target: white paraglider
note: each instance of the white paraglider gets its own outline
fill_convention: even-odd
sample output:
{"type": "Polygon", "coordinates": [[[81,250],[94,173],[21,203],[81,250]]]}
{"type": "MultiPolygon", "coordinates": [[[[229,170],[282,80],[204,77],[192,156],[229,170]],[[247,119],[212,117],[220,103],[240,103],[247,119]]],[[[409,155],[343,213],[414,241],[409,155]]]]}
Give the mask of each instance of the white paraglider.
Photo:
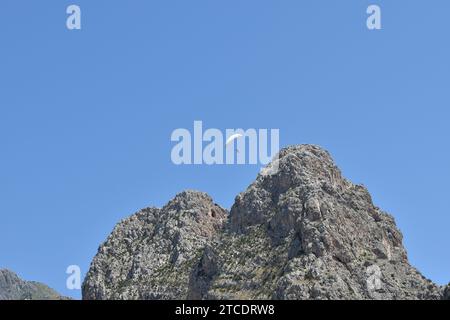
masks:
{"type": "Polygon", "coordinates": [[[243,136],[242,134],[237,133],[232,135],[227,139],[226,144],[226,145],[230,144],[230,143],[239,138],[243,136]]]}

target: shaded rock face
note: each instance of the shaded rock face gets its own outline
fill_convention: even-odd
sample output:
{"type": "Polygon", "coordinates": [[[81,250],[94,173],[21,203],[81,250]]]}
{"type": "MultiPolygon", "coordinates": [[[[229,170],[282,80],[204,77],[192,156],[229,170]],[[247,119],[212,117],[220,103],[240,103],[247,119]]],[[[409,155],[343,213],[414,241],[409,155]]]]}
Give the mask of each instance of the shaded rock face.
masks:
{"type": "Polygon", "coordinates": [[[446,286],[444,290],[443,297],[442,296],[443,300],[450,300],[450,284],[446,286]]]}
{"type": "Polygon", "coordinates": [[[0,269],[0,300],[54,300],[67,299],[67,298],[60,296],[57,292],[45,285],[41,283],[30,281],[25,281],[21,279],[14,273],[8,270],[4,269],[0,269]]]}
{"type": "Polygon", "coordinates": [[[273,175],[259,175],[246,191],[237,196],[230,213],[214,204],[206,194],[191,191],[182,193],[161,209],[146,209],[121,222],[100,248],[83,285],[83,298],[88,299],[343,299],[441,299],[444,290],[425,278],[408,263],[406,252],[402,244],[402,237],[392,217],[373,205],[370,195],[365,187],[352,184],[343,177],[328,153],[317,146],[301,145],[283,149],[279,155],[279,171],[273,175]]]}

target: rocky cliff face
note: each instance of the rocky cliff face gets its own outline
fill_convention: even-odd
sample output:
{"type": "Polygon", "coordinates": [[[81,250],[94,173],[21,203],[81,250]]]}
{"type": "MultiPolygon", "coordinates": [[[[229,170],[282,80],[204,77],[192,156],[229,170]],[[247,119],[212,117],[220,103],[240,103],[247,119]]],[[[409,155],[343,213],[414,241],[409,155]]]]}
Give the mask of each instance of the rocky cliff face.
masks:
{"type": "Polygon", "coordinates": [[[21,279],[14,273],[8,270],[4,269],[0,269],[0,300],[54,300],[67,299],[67,298],[60,296],[57,292],[45,285],[37,282],[29,281],[25,281],[21,279]]]}
{"type": "Polygon", "coordinates": [[[425,278],[408,263],[406,251],[402,244],[402,236],[392,217],[373,205],[370,194],[363,186],[355,185],[344,178],[327,152],[315,146],[301,145],[283,149],[279,155],[279,171],[272,175],[259,175],[246,191],[237,196],[230,213],[216,205],[207,194],[191,191],[183,192],[161,209],[151,208],[145,209],[118,224],[96,255],[83,285],[83,299],[355,299],[442,299],[445,291],[425,278]]]}
{"type": "Polygon", "coordinates": [[[450,300],[450,283],[449,286],[448,284],[444,290],[443,296],[442,299],[445,300],[450,300]]]}

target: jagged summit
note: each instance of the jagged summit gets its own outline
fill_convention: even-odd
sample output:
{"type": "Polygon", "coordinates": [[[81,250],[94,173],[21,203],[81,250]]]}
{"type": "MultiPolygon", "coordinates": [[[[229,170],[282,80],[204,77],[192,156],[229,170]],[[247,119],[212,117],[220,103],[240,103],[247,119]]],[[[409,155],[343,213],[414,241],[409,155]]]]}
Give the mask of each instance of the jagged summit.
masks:
{"type": "Polygon", "coordinates": [[[340,171],[334,163],[329,153],[318,146],[312,145],[299,145],[285,148],[279,152],[278,160],[278,169],[276,173],[271,175],[259,175],[254,183],[249,186],[247,190],[236,197],[235,202],[231,210],[231,224],[233,229],[237,230],[247,226],[256,225],[267,221],[274,212],[267,210],[267,206],[271,205],[283,195],[292,192],[300,191],[304,197],[310,197],[319,196],[323,189],[340,197],[343,192],[354,185],[342,177],[340,171]]]}
{"type": "Polygon", "coordinates": [[[426,279],[409,264],[400,233],[392,217],[373,205],[369,192],[363,186],[355,185],[345,179],[327,151],[313,145],[300,145],[285,148],[279,152],[277,172],[269,175],[260,174],[246,190],[237,196],[229,214],[204,193],[192,191],[182,192],[161,209],[150,208],[143,210],[118,224],[96,255],[83,285],[83,299],[352,299],[441,299],[444,290],[426,279]]]}

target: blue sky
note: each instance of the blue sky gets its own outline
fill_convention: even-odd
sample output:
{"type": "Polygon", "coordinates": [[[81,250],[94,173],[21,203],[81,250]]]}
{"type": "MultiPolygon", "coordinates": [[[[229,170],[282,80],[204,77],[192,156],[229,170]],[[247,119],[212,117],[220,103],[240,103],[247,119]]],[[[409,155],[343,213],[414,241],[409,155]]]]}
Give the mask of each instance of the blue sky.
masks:
{"type": "Polygon", "coordinates": [[[319,144],[330,151],[346,177],[369,188],[376,204],[393,215],[403,233],[410,260],[425,276],[441,284],[450,281],[449,193],[450,169],[449,133],[450,101],[450,50],[448,17],[450,2],[443,0],[354,1],[242,0],[212,1],[199,0],[111,1],[62,0],[45,1],[1,0],[0,9],[0,266],[12,269],[26,279],[42,281],[66,295],[80,298],[80,292],[65,289],[67,265],[78,264],[85,274],[98,247],[119,220],[146,206],[161,206],[179,192],[187,188],[207,191],[221,206],[230,207],[236,195],[247,187],[257,175],[258,166],[175,166],[171,161],[171,132],[177,128],[192,128],[194,120],[202,120],[206,128],[280,128],[281,146],[303,143],[319,144]],[[376,3],[382,7],[382,31],[369,31],[366,27],[366,7],[376,3]],[[82,11],[82,31],[66,30],[66,6],[78,4],[82,11]]]}

